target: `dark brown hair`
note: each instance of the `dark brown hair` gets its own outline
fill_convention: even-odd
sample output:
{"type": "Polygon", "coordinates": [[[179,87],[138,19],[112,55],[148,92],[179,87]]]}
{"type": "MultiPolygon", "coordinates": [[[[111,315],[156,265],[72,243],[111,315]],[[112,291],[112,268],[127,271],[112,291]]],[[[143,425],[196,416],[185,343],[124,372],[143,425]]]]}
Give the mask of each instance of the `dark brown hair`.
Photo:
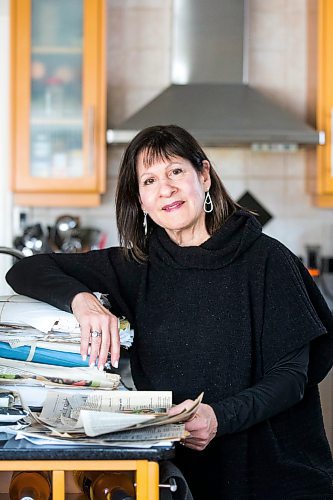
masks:
{"type": "MultiPolygon", "coordinates": [[[[158,160],[168,160],[176,156],[190,161],[196,171],[201,172],[203,168],[203,160],[209,160],[201,147],[191,134],[181,127],[174,125],[167,126],[154,126],[144,129],[135,136],[126,149],[121,163],[116,196],[116,214],[120,243],[125,249],[127,253],[131,253],[136,260],[143,261],[147,259],[147,246],[149,235],[155,225],[152,220],[148,218],[148,235],[144,236],[143,221],[143,212],[141,208],[139,196],[139,188],[137,176],[137,160],[140,152],[144,151],[147,166],[158,160]]],[[[215,171],[211,165],[210,172],[211,181],[210,194],[214,208],[211,213],[206,213],[206,225],[208,233],[212,235],[236,209],[238,205],[232,199],[215,171]]]]}

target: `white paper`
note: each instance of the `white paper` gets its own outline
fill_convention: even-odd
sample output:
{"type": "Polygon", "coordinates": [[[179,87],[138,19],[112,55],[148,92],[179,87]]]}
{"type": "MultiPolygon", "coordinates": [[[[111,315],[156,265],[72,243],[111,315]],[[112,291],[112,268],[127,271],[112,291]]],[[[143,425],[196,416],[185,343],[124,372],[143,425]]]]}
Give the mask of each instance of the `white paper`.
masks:
{"type": "MultiPolygon", "coordinates": [[[[79,344],[81,339],[80,326],[73,314],[63,311],[49,304],[31,298],[23,295],[9,295],[7,296],[0,296],[0,323],[5,324],[12,325],[12,329],[8,328],[7,333],[5,327],[1,326],[0,331],[0,341],[16,341],[16,346],[25,345],[29,345],[29,341],[34,340],[43,340],[46,342],[75,342],[79,344]],[[17,328],[18,324],[22,326],[21,330],[17,328]]],[[[134,333],[127,320],[123,318],[119,318],[118,323],[119,328],[120,342],[122,346],[127,348],[131,346],[133,341],[134,333]]]]}
{"type": "Polygon", "coordinates": [[[127,414],[99,411],[81,410],[80,415],[81,422],[83,426],[85,434],[88,436],[93,437],[103,434],[122,430],[132,426],[140,424],[154,419],[156,417],[149,415],[145,415],[127,414]]]}
{"type": "Polygon", "coordinates": [[[79,324],[73,314],[63,311],[62,311],[55,307],[45,303],[23,295],[12,295],[8,296],[0,296],[0,322],[14,323],[31,326],[45,333],[51,331],[56,322],[63,324],[66,329],[62,331],[80,332],[79,324]]]}

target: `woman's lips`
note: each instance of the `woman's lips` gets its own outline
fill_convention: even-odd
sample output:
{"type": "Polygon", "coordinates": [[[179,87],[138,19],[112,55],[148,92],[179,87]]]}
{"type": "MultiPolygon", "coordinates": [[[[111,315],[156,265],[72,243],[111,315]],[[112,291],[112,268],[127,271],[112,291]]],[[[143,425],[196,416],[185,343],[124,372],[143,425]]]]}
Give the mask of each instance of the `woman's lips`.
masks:
{"type": "Polygon", "coordinates": [[[169,212],[176,209],[180,208],[183,204],[185,202],[181,201],[177,201],[170,204],[166,205],[162,207],[162,210],[169,212]]]}

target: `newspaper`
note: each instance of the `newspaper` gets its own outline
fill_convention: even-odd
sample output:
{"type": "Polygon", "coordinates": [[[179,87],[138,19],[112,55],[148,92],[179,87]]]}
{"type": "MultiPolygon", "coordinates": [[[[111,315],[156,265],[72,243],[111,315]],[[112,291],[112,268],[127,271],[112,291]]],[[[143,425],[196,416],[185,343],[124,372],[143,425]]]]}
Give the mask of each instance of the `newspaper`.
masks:
{"type": "Polygon", "coordinates": [[[167,412],[172,406],[172,393],[168,391],[118,391],[103,393],[97,392],[92,395],[79,395],[67,394],[63,392],[49,391],[41,413],[31,413],[31,415],[38,424],[43,425],[59,437],[71,437],[75,439],[86,437],[106,436],[110,441],[110,434],[122,431],[132,432],[136,434],[126,436],[128,440],[139,440],[160,439],[181,439],[186,434],[184,425],[178,426],[190,418],[196,411],[202,399],[203,393],[185,410],[177,415],[169,416],[167,412]],[[175,429],[172,424],[179,424],[175,429]]]}
{"type": "MultiPolygon", "coordinates": [[[[79,352],[79,346],[81,337],[79,324],[73,314],[63,311],[49,304],[21,295],[15,295],[0,296],[0,341],[10,342],[11,347],[18,347],[24,345],[29,345],[33,342],[37,342],[37,346],[49,348],[52,343],[58,343],[56,349],[61,350],[65,350],[67,344],[76,344],[75,352],[79,352]],[[44,342],[43,346],[40,342],[44,342]]],[[[134,333],[130,326],[129,322],[124,318],[119,318],[118,322],[121,345],[126,348],[130,347],[133,341],[134,333]]],[[[102,303],[107,306],[109,305],[104,295],[97,292],[95,294],[102,303]]]]}
{"type": "MultiPolygon", "coordinates": [[[[24,439],[37,446],[53,446],[55,445],[62,448],[65,446],[73,447],[73,445],[83,447],[88,446],[118,447],[148,449],[154,447],[171,447],[174,440],[179,440],[179,439],[171,440],[164,439],[160,440],[154,440],[154,439],[134,441],[130,440],[113,441],[101,439],[87,439],[89,438],[75,440],[74,443],[72,438],[59,438],[58,436],[48,435],[43,435],[40,433],[32,430],[16,429],[15,432],[15,440],[19,440],[24,439]]],[[[184,439],[184,437],[180,438],[180,439],[184,439]]]]}
{"type": "Polygon", "coordinates": [[[50,430],[42,424],[35,423],[24,429],[22,425],[19,430],[21,435],[24,434],[37,440],[51,439],[56,442],[61,443],[69,441],[72,445],[83,444],[105,444],[116,445],[130,443],[132,444],[137,443],[141,446],[145,443],[155,444],[157,442],[167,441],[168,442],[182,440],[190,434],[185,429],[185,423],[175,424],[168,424],[161,426],[130,430],[126,430],[105,434],[91,438],[85,435],[78,433],[70,435],[70,434],[55,430],[50,430]]]}
{"type": "Polygon", "coordinates": [[[98,370],[97,367],[61,367],[61,372],[58,365],[49,365],[45,364],[20,361],[4,358],[0,358],[0,385],[16,384],[41,385],[45,386],[50,385],[61,387],[71,386],[72,387],[87,387],[93,389],[97,388],[102,389],[115,389],[119,386],[120,380],[120,375],[98,370]]]}

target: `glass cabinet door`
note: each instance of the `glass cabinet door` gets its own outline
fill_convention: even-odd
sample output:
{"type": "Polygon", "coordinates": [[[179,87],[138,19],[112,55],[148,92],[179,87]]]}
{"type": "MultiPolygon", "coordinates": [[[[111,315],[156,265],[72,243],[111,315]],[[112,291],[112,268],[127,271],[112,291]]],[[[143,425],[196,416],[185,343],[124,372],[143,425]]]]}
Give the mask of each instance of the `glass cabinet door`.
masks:
{"type": "Polygon", "coordinates": [[[98,206],[106,186],[106,155],[105,140],[106,118],[106,14],[106,0],[11,0],[11,37],[11,149],[12,165],[11,186],[16,204],[25,206],[98,206]]]}
{"type": "Polygon", "coordinates": [[[30,87],[30,171],[31,177],[48,178],[73,178],[80,177],[84,174],[83,149],[83,106],[82,83],[83,59],[83,0],[31,0],[31,49],[30,72],[31,76],[30,87]]]}

